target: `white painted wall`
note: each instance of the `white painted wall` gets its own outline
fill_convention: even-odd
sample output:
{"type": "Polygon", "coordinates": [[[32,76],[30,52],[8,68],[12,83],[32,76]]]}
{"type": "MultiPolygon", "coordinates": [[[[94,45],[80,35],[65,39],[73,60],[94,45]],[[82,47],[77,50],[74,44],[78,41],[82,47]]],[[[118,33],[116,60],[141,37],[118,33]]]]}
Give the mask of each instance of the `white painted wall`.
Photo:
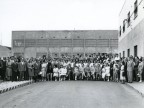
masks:
{"type": "Polygon", "coordinates": [[[123,28],[123,20],[126,19],[127,19],[127,15],[130,10],[131,16],[132,14],[131,19],[131,26],[129,27],[127,27],[127,22],[125,22],[126,26],[125,27],[125,31],[124,34],[122,29],[122,35],[120,36],[119,37],[119,41],[121,41],[127,34],[133,30],[133,28],[135,28],[144,18],[144,0],[138,0],[138,6],[139,4],[138,9],[138,15],[136,19],[134,19],[134,4],[136,0],[126,0],[119,15],[119,28],[121,25],[121,28],[123,28]]]}

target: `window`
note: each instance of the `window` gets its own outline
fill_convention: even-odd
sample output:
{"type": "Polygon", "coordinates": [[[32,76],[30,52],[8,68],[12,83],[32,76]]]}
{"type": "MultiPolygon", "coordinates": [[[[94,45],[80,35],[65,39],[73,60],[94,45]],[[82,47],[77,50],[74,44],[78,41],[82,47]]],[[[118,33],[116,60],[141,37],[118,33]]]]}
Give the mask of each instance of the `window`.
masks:
{"type": "Polygon", "coordinates": [[[128,49],[127,52],[127,57],[130,57],[130,49],[128,49]]]}
{"type": "Polygon", "coordinates": [[[138,4],[137,0],[136,0],[134,4],[134,18],[135,20],[138,15],[138,4]]]}
{"type": "Polygon", "coordinates": [[[123,34],[125,31],[125,19],[123,22],[123,34]]]}
{"type": "Polygon", "coordinates": [[[138,49],[137,51],[137,46],[138,45],[134,46],[134,56],[137,57],[137,53],[138,49]]]}
{"type": "Polygon", "coordinates": [[[125,57],[125,51],[123,51],[123,57],[125,57]]]}
{"type": "Polygon", "coordinates": [[[119,36],[121,36],[121,27],[120,25],[119,32],[119,36]]]}
{"type": "Polygon", "coordinates": [[[128,17],[127,22],[129,28],[131,20],[130,17],[130,11],[128,14],[128,17]]]}

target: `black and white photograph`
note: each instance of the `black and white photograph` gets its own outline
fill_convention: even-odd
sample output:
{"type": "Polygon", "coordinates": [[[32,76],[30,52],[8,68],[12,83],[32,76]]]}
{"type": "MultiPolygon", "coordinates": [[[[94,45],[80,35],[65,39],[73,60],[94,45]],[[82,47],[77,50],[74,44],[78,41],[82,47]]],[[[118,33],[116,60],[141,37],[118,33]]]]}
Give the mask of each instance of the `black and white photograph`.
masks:
{"type": "Polygon", "coordinates": [[[0,0],[0,108],[144,108],[144,0],[0,0]]]}

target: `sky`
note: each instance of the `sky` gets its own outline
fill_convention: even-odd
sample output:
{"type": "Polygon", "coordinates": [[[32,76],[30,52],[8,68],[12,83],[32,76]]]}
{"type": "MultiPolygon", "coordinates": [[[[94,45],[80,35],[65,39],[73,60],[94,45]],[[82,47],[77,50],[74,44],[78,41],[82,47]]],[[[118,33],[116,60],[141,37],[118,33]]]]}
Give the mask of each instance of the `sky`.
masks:
{"type": "Polygon", "coordinates": [[[0,0],[0,45],[9,46],[11,46],[11,39],[12,35],[11,34],[13,30],[75,30],[118,30],[118,24],[119,14],[121,10],[125,0],[0,0]]]}

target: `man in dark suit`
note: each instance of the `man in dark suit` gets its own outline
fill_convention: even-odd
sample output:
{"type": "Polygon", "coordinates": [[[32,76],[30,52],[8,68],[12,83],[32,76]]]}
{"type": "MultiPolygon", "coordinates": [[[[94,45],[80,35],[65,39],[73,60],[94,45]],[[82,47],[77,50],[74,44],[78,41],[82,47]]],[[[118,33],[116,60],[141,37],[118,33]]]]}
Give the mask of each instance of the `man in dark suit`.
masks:
{"type": "Polygon", "coordinates": [[[16,58],[12,64],[12,81],[17,81],[18,71],[18,64],[16,58]]]}
{"type": "Polygon", "coordinates": [[[41,65],[39,61],[37,59],[34,64],[34,81],[37,82],[37,80],[38,80],[40,76],[39,77],[39,73],[41,70],[41,65]]]}
{"type": "Polygon", "coordinates": [[[3,77],[3,62],[0,57],[0,75],[2,79],[3,80],[4,80],[3,77]]]}
{"type": "Polygon", "coordinates": [[[24,75],[26,71],[26,64],[22,58],[21,61],[18,65],[19,77],[20,82],[21,81],[24,80],[24,75]]]}

